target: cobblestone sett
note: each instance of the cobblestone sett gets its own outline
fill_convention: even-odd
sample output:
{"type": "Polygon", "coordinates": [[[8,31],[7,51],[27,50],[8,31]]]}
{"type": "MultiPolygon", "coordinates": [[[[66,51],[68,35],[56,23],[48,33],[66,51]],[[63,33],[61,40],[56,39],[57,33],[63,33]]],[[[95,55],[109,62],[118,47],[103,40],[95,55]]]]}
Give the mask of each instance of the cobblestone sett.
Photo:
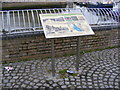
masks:
{"type": "Polygon", "coordinates": [[[26,88],[31,89],[31,88],[35,89],[46,90],[53,90],[51,89],[58,90],[77,90],[75,89],[81,90],[81,88],[84,88],[86,90],[91,90],[96,88],[96,90],[100,88],[108,90],[107,89],[111,88],[111,90],[119,89],[119,82],[118,84],[119,78],[119,68],[117,67],[118,65],[118,49],[120,48],[114,48],[112,49],[108,49],[100,51],[91,52],[83,54],[80,59],[79,64],[81,70],[81,74],[76,76],[73,76],[69,74],[65,74],[66,76],[63,75],[63,77],[59,77],[60,75],[59,70],[69,69],[74,71],[75,69],[74,62],[76,58],[76,56],[75,55],[71,56],[61,57],[55,59],[56,61],[56,77],[53,78],[51,74],[51,59],[36,60],[20,62],[7,64],[3,64],[3,68],[6,66],[13,66],[15,70],[8,72],[4,69],[3,70],[2,87],[7,88],[26,88]]]}

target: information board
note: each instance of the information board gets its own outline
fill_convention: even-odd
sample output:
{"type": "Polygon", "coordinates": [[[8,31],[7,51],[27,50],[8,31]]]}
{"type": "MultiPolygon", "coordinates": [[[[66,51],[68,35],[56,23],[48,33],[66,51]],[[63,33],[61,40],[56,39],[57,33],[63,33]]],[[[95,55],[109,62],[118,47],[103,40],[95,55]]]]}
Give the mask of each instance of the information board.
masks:
{"type": "Polygon", "coordinates": [[[43,28],[45,35],[46,38],[55,38],[66,37],[77,36],[90,35],[94,35],[94,32],[93,31],[87,22],[84,16],[82,16],[84,15],[80,13],[70,14],[66,13],[64,14],[40,14],[40,17],[43,28]]]}

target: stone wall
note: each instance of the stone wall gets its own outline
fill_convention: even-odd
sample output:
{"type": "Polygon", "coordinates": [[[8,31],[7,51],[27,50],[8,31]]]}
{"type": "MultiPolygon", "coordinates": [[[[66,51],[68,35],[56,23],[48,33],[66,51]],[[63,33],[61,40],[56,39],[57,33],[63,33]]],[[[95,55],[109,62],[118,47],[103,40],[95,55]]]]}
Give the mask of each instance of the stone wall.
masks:
{"type": "MultiPolygon", "coordinates": [[[[45,38],[43,33],[38,33],[40,34],[23,35],[4,36],[2,42],[2,60],[5,61],[14,61],[26,59],[31,59],[35,58],[35,59],[47,57],[51,56],[51,39],[47,39],[45,38]]],[[[81,46],[81,50],[91,50],[105,48],[114,46],[118,46],[118,43],[120,39],[118,36],[119,29],[111,29],[109,30],[94,30],[95,34],[96,35],[88,36],[82,36],[80,37],[81,41],[80,48],[81,46]]],[[[75,54],[77,41],[77,37],[66,37],[68,38],[63,38],[55,39],[55,56],[59,56],[69,54],[75,54]]]]}

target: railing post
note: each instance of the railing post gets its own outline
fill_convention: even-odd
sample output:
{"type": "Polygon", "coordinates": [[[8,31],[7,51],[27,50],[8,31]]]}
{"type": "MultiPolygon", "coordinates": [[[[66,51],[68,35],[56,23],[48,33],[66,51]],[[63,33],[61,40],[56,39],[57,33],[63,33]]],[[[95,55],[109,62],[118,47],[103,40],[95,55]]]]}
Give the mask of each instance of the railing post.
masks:
{"type": "Polygon", "coordinates": [[[32,16],[32,18],[33,30],[35,30],[35,19],[34,15],[33,10],[31,10],[32,16]]]}
{"type": "Polygon", "coordinates": [[[7,15],[7,22],[8,28],[8,32],[11,33],[11,29],[10,18],[10,12],[8,10],[7,15]]]}

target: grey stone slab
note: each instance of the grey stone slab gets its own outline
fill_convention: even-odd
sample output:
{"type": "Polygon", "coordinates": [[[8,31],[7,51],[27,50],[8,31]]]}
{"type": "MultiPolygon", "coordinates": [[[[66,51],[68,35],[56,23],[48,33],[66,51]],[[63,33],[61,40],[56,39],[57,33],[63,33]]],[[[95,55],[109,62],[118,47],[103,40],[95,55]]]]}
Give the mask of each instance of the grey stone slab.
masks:
{"type": "Polygon", "coordinates": [[[88,85],[92,85],[94,83],[90,82],[87,82],[88,85]]]}
{"type": "Polygon", "coordinates": [[[114,88],[113,85],[109,85],[109,88],[114,88]]]}
{"type": "Polygon", "coordinates": [[[92,89],[94,87],[92,86],[87,86],[92,89]]]}
{"type": "Polygon", "coordinates": [[[105,88],[109,88],[109,86],[107,85],[105,85],[105,88]]]}
{"type": "Polygon", "coordinates": [[[40,83],[35,84],[38,86],[42,86],[44,84],[40,83]]]}
{"type": "Polygon", "coordinates": [[[77,78],[76,82],[80,82],[82,80],[78,79],[77,78]]]}
{"type": "Polygon", "coordinates": [[[15,86],[12,87],[14,88],[19,88],[19,85],[15,85],[15,86]]]}
{"type": "Polygon", "coordinates": [[[25,84],[29,84],[31,82],[29,81],[24,81],[25,84]]]}
{"type": "Polygon", "coordinates": [[[72,85],[75,85],[75,82],[71,82],[72,85]]]}
{"type": "Polygon", "coordinates": [[[86,80],[89,82],[92,82],[92,80],[90,79],[86,80]]]}
{"type": "Polygon", "coordinates": [[[26,88],[28,89],[32,89],[32,86],[27,86],[26,88]]]}
{"type": "Polygon", "coordinates": [[[77,86],[81,85],[80,82],[77,82],[76,84],[77,86]]]}
{"type": "Polygon", "coordinates": [[[16,76],[16,73],[11,73],[11,77],[12,75],[13,77],[16,76]]]}
{"type": "Polygon", "coordinates": [[[58,82],[59,85],[64,85],[64,82],[58,82]]]}
{"type": "Polygon", "coordinates": [[[116,86],[113,88],[118,89],[119,89],[119,86],[116,86]]]}
{"type": "Polygon", "coordinates": [[[18,79],[20,77],[16,76],[13,76],[13,79],[18,79]]]}
{"type": "Polygon", "coordinates": [[[82,84],[82,88],[87,88],[87,86],[83,85],[82,84]]]}
{"type": "Polygon", "coordinates": [[[34,81],[32,82],[38,83],[40,81],[38,79],[34,79],[34,81]]]}
{"type": "Polygon", "coordinates": [[[33,89],[38,89],[38,86],[33,86],[33,89]]]}
{"type": "Polygon", "coordinates": [[[5,80],[7,79],[3,80],[3,83],[8,83],[9,81],[10,80],[5,80]]]}
{"type": "Polygon", "coordinates": [[[65,82],[66,85],[69,85],[71,83],[69,82],[65,82]]]}
{"type": "Polygon", "coordinates": [[[7,77],[11,75],[8,73],[3,76],[7,76],[7,77]]]}
{"type": "Polygon", "coordinates": [[[43,83],[47,82],[44,80],[39,81],[42,83],[43,83]]]}
{"type": "Polygon", "coordinates": [[[69,80],[71,81],[75,81],[75,79],[73,78],[71,79],[69,80]]]}
{"type": "Polygon", "coordinates": [[[62,89],[66,89],[67,88],[66,85],[62,85],[61,87],[62,89]]]}
{"type": "Polygon", "coordinates": [[[15,81],[16,80],[10,79],[9,83],[10,81],[10,83],[15,82],[15,81]]]}
{"type": "Polygon", "coordinates": [[[7,83],[6,86],[10,87],[11,85],[11,83],[7,83]]]}
{"type": "Polygon", "coordinates": [[[105,89],[105,87],[103,86],[99,86],[99,88],[105,89]]]}
{"type": "Polygon", "coordinates": [[[26,84],[22,84],[22,85],[20,86],[24,88],[28,86],[26,84]]]}
{"type": "Polygon", "coordinates": [[[31,81],[29,85],[34,86],[36,84],[32,82],[31,81]]]}
{"type": "Polygon", "coordinates": [[[65,81],[69,81],[69,79],[67,78],[65,78],[65,81]]]}
{"type": "Polygon", "coordinates": [[[23,80],[25,79],[20,79],[21,82],[25,81],[23,80]]]}
{"type": "Polygon", "coordinates": [[[58,84],[55,83],[51,86],[55,87],[59,85],[58,84]]]}
{"type": "Polygon", "coordinates": [[[82,88],[82,86],[77,86],[77,88],[78,90],[82,88]]]}
{"type": "Polygon", "coordinates": [[[55,90],[62,90],[58,87],[56,87],[55,90]]]}

